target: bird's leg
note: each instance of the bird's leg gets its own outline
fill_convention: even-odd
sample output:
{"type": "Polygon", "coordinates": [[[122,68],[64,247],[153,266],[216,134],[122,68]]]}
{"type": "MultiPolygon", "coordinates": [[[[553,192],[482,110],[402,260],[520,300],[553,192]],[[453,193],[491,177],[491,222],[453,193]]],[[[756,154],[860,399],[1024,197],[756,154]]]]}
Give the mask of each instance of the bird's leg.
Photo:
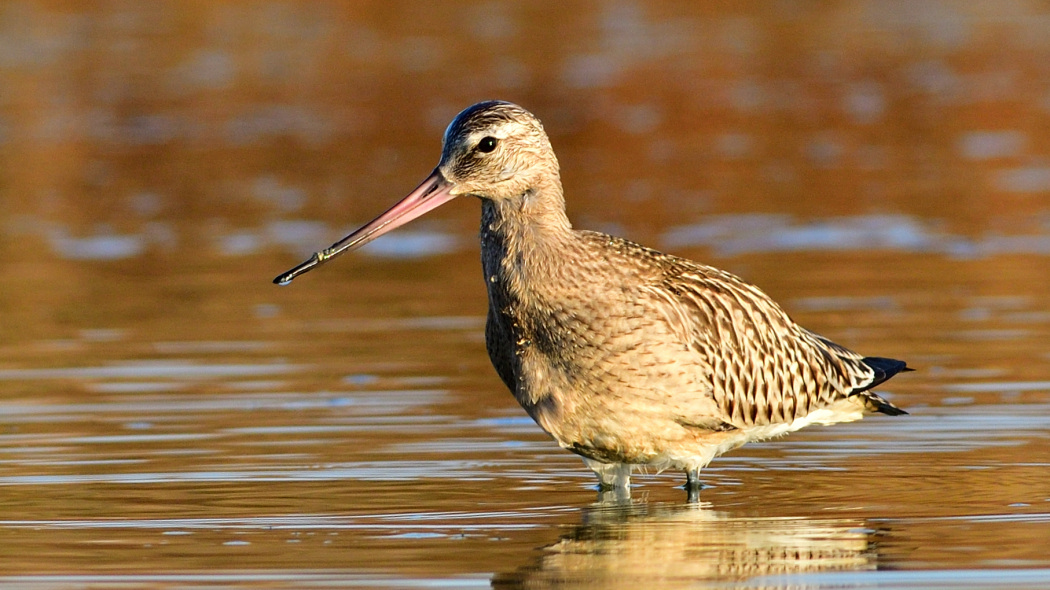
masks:
{"type": "Polygon", "coordinates": [[[698,467],[686,469],[687,481],[684,487],[687,491],[689,503],[695,503],[699,501],[699,491],[704,487],[699,478],[700,468],[698,467]]]}
{"type": "Polygon", "coordinates": [[[582,458],[586,465],[596,474],[599,479],[599,488],[602,490],[610,490],[614,489],[623,490],[628,490],[629,495],[631,466],[629,464],[617,463],[604,463],[588,458],[582,458]]]}

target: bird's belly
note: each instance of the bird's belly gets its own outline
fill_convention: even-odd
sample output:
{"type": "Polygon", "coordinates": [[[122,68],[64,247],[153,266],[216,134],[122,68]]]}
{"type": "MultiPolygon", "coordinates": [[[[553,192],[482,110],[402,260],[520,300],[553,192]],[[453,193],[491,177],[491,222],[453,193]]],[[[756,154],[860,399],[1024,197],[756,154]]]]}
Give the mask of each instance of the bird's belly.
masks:
{"type": "Polygon", "coordinates": [[[673,334],[665,323],[654,320],[636,301],[631,314],[603,315],[606,309],[623,307],[615,301],[605,302],[590,310],[557,310],[538,313],[502,296],[498,282],[490,284],[490,308],[485,338],[493,364],[524,409],[561,446],[583,456],[606,463],[648,464],[663,467],[698,464],[699,460],[679,461],[683,458],[712,457],[738,445],[741,434],[719,420],[720,413],[712,394],[711,369],[673,334]]]}
{"type": "Polygon", "coordinates": [[[620,359],[611,365],[619,368],[636,367],[636,371],[630,375],[586,368],[569,372],[534,351],[523,351],[520,355],[517,398],[532,418],[564,448],[586,457],[606,463],[650,464],[660,469],[696,463],[679,459],[701,455],[711,458],[722,452],[715,449],[728,445],[727,450],[742,443],[729,441],[739,437],[740,433],[717,428],[713,420],[711,429],[696,424],[715,409],[705,386],[696,375],[668,369],[675,366],[671,363],[652,363],[648,366],[620,359]]]}

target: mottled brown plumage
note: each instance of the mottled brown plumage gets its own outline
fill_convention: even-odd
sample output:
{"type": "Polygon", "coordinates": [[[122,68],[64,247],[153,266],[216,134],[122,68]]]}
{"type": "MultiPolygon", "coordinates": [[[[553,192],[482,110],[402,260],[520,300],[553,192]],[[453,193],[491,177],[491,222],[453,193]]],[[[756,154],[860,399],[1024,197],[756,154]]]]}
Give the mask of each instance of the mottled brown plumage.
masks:
{"type": "Polygon", "coordinates": [[[905,413],[870,390],[906,367],[904,362],[859,355],[795,324],[779,306],[756,287],[729,273],[596,232],[573,230],[566,216],[557,160],[539,120],[519,106],[501,101],[476,104],[459,114],[446,131],[441,161],[431,177],[390,211],[274,281],[283,283],[340,253],[359,246],[459,195],[474,195],[482,200],[481,246],[483,270],[490,298],[485,340],[493,366],[527,413],[563,447],[582,456],[604,486],[626,489],[634,467],[685,470],[690,490],[699,488],[698,471],[717,456],[747,442],[777,436],[814,423],[828,424],[859,419],[866,410],[894,415],[905,413]]]}

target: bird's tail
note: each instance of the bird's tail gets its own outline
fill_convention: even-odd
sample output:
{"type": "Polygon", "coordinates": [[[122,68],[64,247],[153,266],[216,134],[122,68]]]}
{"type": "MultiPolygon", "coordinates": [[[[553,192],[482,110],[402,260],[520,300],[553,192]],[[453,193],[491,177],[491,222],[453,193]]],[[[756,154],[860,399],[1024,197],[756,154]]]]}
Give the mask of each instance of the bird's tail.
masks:
{"type": "Polygon", "coordinates": [[[914,370],[907,366],[906,362],[894,359],[878,357],[865,357],[861,361],[873,370],[874,374],[873,381],[861,389],[853,391],[851,395],[858,395],[863,401],[866,408],[871,411],[893,416],[909,414],[907,412],[886,400],[871,390],[899,373],[914,370]]]}
{"type": "Polygon", "coordinates": [[[874,392],[869,391],[858,394],[858,396],[863,402],[866,409],[873,412],[877,412],[892,416],[908,415],[908,412],[898,407],[880,396],[874,392]]]}

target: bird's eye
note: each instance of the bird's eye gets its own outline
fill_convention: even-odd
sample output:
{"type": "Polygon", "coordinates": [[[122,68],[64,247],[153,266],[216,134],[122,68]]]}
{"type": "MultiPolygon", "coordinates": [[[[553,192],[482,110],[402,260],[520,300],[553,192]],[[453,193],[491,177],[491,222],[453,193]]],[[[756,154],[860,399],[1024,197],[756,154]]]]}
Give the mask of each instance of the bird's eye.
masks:
{"type": "Polygon", "coordinates": [[[488,153],[494,151],[497,145],[497,139],[489,136],[487,136],[480,140],[477,146],[477,150],[484,153],[488,153]]]}

